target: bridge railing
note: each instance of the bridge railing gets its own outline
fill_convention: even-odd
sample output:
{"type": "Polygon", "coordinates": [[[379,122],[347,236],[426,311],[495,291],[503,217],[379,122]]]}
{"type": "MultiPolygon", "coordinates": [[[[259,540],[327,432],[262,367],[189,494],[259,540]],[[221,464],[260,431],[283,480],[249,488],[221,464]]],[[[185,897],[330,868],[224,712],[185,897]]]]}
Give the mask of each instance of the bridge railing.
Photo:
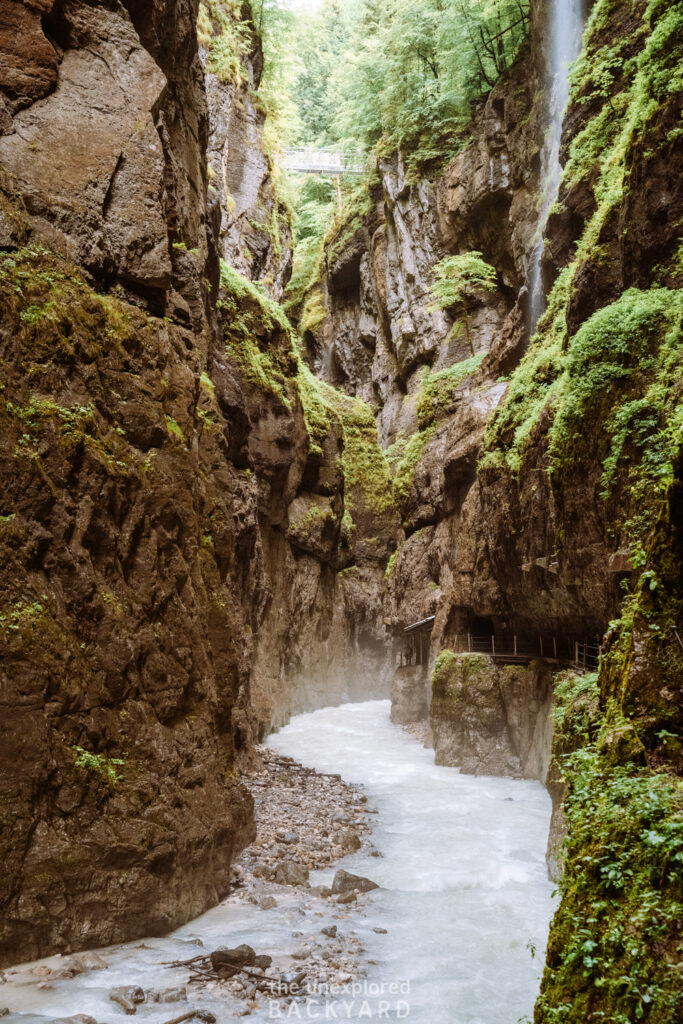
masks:
{"type": "Polygon", "coordinates": [[[283,156],[283,165],[285,169],[295,172],[340,175],[348,174],[359,175],[365,173],[366,167],[366,161],[364,155],[358,151],[329,150],[306,148],[291,148],[285,150],[283,156]]]}
{"type": "Polygon", "coordinates": [[[599,644],[586,641],[581,642],[565,637],[540,637],[533,641],[526,638],[518,638],[515,634],[505,636],[463,634],[455,636],[454,649],[457,653],[481,653],[500,660],[527,662],[538,659],[570,664],[579,669],[590,671],[597,669],[601,650],[599,644]]]}
{"type": "MultiPolygon", "coordinates": [[[[450,649],[457,653],[481,654],[502,662],[527,664],[535,660],[542,660],[566,666],[571,666],[580,671],[595,671],[598,667],[601,649],[598,643],[563,637],[540,636],[536,639],[522,638],[515,635],[488,635],[465,633],[456,635],[450,649]]],[[[405,636],[397,649],[398,666],[417,666],[429,664],[430,642],[429,630],[418,630],[405,636]]]]}

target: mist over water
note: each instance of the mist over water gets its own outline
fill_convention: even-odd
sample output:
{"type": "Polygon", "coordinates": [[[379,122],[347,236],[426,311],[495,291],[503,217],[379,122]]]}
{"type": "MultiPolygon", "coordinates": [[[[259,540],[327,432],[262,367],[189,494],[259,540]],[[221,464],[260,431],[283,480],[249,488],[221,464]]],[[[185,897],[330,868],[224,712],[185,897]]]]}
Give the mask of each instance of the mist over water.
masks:
{"type": "MultiPolygon", "coordinates": [[[[537,782],[466,776],[453,769],[434,766],[432,752],[390,722],[390,701],[375,701],[320,710],[298,716],[266,744],[306,765],[362,785],[374,814],[373,844],[383,854],[379,858],[362,851],[340,862],[347,869],[375,880],[382,888],[369,894],[362,910],[318,902],[303,914],[299,894],[282,888],[277,908],[265,912],[246,902],[228,900],[166,938],[151,938],[101,951],[109,967],[39,988],[40,974],[22,971],[0,986],[0,1005],[11,1008],[6,1024],[44,1024],[45,1019],[86,1013],[103,1022],[123,1019],[108,997],[112,987],[125,984],[157,989],[186,983],[188,972],[160,966],[165,962],[196,956],[198,938],[206,951],[247,942],[259,952],[286,956],[304,941],[317,942],[322,926],[334,919],[345,934],[357,933],[371,962],[362,993],[313,998],[309,1008],[265,1001],[246,1019],[263,1024],[270,1020],[407,1020],[412,1024],[514,1024],[533,1013],[553,905],[544,857],[552,803],[543,787],[537,782]],[[336,1016],[324,1017],[332,1003],[336,1016]]],[[[187,1010],[187,1003],[140,1007],[135,1019],[145,1024],[162,1024],[187,1010]]],[[[235,1020],[218,999],[190,993],[190,1005],[211,1009],[220,1024],[235,1020]]],[[[312,886],[331,879],[333,871],[311,873],[312,886]]],[[[45,962],[58,967],[59,957],[45,962]]]]}
{"type": "Polygon", "coordinates": [[[547,131],[541,153],[541,198],[535,243],[531,257],[529,275],[530,309],[530,333],[534,334],[538,321],[545,310],[545,296],[541,270],[544,247],[543,234],[550,210],[557,198],[562,172],[559,156],[564,115],[569,99],[569,78],[571,67],[580,54],[585,14],[585,0],[549,0],[549,37],[548,54],[549,61],[545,86],[547,131]]]}

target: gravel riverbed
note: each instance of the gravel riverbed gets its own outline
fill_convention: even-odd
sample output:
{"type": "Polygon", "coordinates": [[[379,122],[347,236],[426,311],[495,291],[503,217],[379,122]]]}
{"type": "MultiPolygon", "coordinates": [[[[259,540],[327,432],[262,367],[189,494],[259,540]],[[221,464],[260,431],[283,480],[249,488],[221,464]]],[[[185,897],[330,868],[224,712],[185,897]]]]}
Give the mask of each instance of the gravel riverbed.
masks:
{"type": "Polygon", "coordinates": [[[333,876],[335,866],[345,856],[359,851],[380,858],[371,841],[374,811],[359,786],[345,784],[340,776],[317,772],[264,746],[257,749],[260,766],[242,778],[254,797],[257,832],[255,840],[234,862],[232,893],[208,917],[221,913],[226,920],[250,918],[249,944],[236,930],[235,937],[244,958],[243,970],[215,970],[210,957],[224,947],[231,930],[222,928],[220,945],[202,926],[202,918],[164,940],[151,940],[90,953],[60,956],[0,972],[0,1016],[5,1024],[62,1024],[112,1024],[124,1014],[155,1024],[185,1019],[224,1022],[253,1015],[263,1017],[273,999],[286,1011],[287,1005],[318,992],[334,991],[363,978],[370,961],[354,927],[362,918],[368,880],[341,871],[333,876]],[[143,961],[149,963],[154,952],[164,953],[167,948],[173,955],[157,957],[154,974],[144,972],[143,961]],[[282,934],[282,920],[299,925],[282,934]]]}

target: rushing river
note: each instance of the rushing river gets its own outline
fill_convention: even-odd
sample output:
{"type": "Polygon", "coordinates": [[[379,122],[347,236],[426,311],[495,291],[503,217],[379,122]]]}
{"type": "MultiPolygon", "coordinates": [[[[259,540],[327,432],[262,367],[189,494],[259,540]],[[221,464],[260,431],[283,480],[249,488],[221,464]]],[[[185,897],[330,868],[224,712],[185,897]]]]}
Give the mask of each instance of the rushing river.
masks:
{"type": "MultiPolygon", "coordinates": [[[[272,748],[324,772],[339,773],[347,781],[363,785],[370,805],[378,809],[373,842],[383,855],[381,859],[360,853],[344,859],[343,867],[373,879],[382,887],[368,896],[364,912],[349,922],[361,939],[371,962],[363,992],[341,995],[327,1018],[324,998],[279,1019],[326,1020],[406,1019],[413,1024],[513,1024],[533,1014],[552,904],[544,857],[550,814],[549,796],[539,783],[462,775],[456,770],[434,766],[432,753],[389,721],[389,701],[379,701],[322,710],[299,716],[267,742],[272,748]]],[[[87,1014],[110,1023],[124,1016],[108,999],[109,989],[118,984],[163,987],[186,980],[187,973],[158,967],[161,961],[194,956],[193,940],[200,937],[207,949],[247,942],[260,952],[288,951],[302,941],[292,931],[312,937],[320,931],[320,917],[302,915],[298,905],[284,897],[277,908],[266,913],[250,905],[230,900],[168,937],[103,950],[108,967],[40,990],[35,974],[10,975],[0,990],[0,1005],[13,1011],[2,1024],[36,1024],[47,1017],[87,1014]]],[[[187,1004],[139,1008],[135,1019],[153,1024],[181,1015],[187,1004]]],[[[259,1022],[278,1018],[267,1003],[246,1019],[259,1022]]],[[[224,1024],[236,1018],[222,1014],[210,1000],[197,998],[194,1003],[211,1009],[224,1024]]],[[[318,872],[313,884],[333,875],[318,872]]]]}

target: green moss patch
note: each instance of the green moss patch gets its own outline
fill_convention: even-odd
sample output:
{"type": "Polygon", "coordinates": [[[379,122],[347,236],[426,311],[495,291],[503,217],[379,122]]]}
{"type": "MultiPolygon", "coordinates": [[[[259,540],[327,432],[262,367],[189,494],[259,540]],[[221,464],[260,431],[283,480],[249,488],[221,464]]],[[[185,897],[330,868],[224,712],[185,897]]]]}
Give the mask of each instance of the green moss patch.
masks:
{"type": "Polygon", "coordinates": [[[683,904],[683,782],[664,771],[651,770],[632,764],[610,766],[600,754],[600,739],[590,742],[599,725],[608,730],[607,720],[595,718],[595,677],[557,692],[556,725],[570,746],[581,742],[579,749],[559,757],[559,766],[569,790],[564,806],[570,832],[565,848],[565,873],[560,886],[562,901],[551,927],[543,986],[535,1017],[537,1024],[588,1024],[599,1021],[626,1024],[641,1020],[654,1024],[667,1024],[680,1018],[683,1008],[680,963],[683,904]]]}
{"type": "Polygon", "coordinates": [[[442,418],[452,407],[456,391],[468,377],[472,376],[480,366],[486,353],[483,352],[437,372],[425,374],[421,382],[417,411],[419,428],[423,430],[442,418]]]}
{"type": "Polygon", "coordinates": [[[436,427],[432,425],[423,430],[417,432],[409,438],[399,437],[387,451],[387,458],[393,470],[392,485],[395,500],[402,515],[406,513],[410,497],[414,475],[428,443],[434,435],[436,427]]]}
{"type": "Polygon", "coordinates": [[[102,777],[112,788],[124,777],[116,770],[124,765],[124,760],[115,758],[107,758],[102,755],[94,754],[79,746],[73,746],[75,766],[87,772],[92,772],[102,777]]]}
{"type": "Polygon", "coordinates": [[[292,378],[297,374],[298,360],[294,346],[292,329],[282,307],[263,292],[260,288],[222,261],[221,266],[221,296],[217,304],[223,318],[227,356],[249,384],[262,391],[273,394],[290,408],[292,395],[292,378]]]}

